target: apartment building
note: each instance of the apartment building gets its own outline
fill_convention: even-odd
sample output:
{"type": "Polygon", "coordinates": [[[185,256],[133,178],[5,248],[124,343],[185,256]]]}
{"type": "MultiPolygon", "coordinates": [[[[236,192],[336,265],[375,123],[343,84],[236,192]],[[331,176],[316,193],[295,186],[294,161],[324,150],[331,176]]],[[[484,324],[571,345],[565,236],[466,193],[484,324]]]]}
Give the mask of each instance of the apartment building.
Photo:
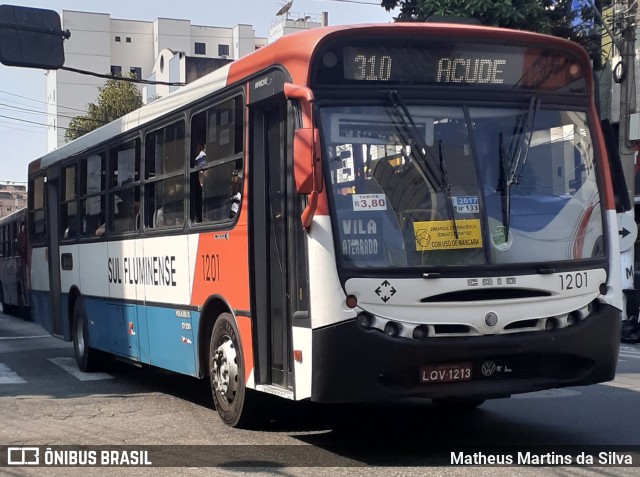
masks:
{"type": "MultiPolygon", "coordinates": [[[[172,70],[180,82],[194,77],[181,70],[204,73],[231,60],[239,58],[266,44],[268,39],[256,37],[253,27],[249,25],[226,27],[193,25],[190,20],[160,18],[150,21],[141,21],[112,18],[110,14],[81,12],[64,10],[61,14],[62,28],[71,30],[71,38],[65,42],[65,66],[105,74],[121,74],[132,73],[139,79],[154,79],[164,71],[166,61],[167,77],[172,70]],[[185,58],[194,58],[190,62],[185,58]]],[[[61,70],[47,72],[48,151],[52,151],[65,143],[64,133],[71,119],[84,113],[88,103],[97,101],[98,87],[104,84],[104,79],[61,70]]],[[[156,97],[170,92],[151,89],[143,92],[143,99],[156,97]]]]}
{"type": "Polygon", "coordinates": [[[15,184],[10,182],[8,183],[0,183],[0,218],[4,217],[18,210],[27,206],[27,189],[26,185],[15,184]]]}

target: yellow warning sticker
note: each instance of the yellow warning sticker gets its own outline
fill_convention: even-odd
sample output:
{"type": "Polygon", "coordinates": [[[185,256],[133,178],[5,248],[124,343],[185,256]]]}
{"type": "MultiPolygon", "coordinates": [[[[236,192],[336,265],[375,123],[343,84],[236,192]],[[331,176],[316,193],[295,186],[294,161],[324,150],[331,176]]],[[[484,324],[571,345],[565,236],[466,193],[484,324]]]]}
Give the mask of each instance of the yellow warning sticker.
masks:
{"type": "Polygon", "coordinates": [[[413,222],[416,243],[416,251],[423,251],[446,250],[472,248],[482,248],[482,239],[480,219],[469,219],[465,220],[457,220],[455,222],[459,238],[455,238],[453,220],[440,221],[413,222]]]}

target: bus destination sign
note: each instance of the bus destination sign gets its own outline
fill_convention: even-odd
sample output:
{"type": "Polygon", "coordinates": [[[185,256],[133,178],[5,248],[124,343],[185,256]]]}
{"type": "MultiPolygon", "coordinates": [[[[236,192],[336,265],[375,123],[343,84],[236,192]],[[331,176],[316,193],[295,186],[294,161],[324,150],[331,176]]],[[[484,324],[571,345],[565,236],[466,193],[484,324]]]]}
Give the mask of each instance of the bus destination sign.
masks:
{"type": "Polygon", "coordinates": [[[424,41],[401,44],[369,45],[365,43],[359,45],[351,44],[331,48],[320,55],[320,64],[315,76],[317,82],[321,84],[390,84],[463,86],[546,90],[550,91],[559,90],[572,93],[585,93],[586,83],[583,69],[578,58],[563,50],[493,44],[424,41]]]}

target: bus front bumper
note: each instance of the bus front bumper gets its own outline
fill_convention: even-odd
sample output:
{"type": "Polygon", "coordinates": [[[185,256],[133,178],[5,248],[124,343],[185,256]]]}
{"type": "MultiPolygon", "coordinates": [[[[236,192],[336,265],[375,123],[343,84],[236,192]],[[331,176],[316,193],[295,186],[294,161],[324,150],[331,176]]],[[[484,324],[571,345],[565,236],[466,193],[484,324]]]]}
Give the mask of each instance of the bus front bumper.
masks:
{"type": "Polygon", "coordinates": [[[355,320],[313,331],[313,367],[312,400],[318,402],[371,402],[413,397],[438,398],[499,398],[515,394],[568,386],[587,385],[611,380],[615,377],[620,341],[621,314],[619,310],[607,305],[602,305],[585,319],[574,325],[562,329],[500,335],[445,338],[441,337],[416,340],[388,336],[376,330],[366,330],[357,325],[355,320]],[[450,380],[444,382],[437,380],[438,375],[450,380]],[[446,371],[457,368],[461,369],[462,373],[446,371]],[[428,379],[435,370],[435,380],[428,379]]]}

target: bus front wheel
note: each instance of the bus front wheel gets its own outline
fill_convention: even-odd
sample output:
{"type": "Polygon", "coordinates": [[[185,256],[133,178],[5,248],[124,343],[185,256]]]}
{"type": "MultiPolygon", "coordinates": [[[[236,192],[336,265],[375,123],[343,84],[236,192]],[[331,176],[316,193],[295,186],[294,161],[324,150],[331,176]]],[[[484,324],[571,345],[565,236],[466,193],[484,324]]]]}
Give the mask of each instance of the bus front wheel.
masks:
{"type": "Polygon", "coordinates": [[[216,409],[224,423],[232,427],[243,427],[249,424],[252,407],[251,402],[252,398],[251,391],[246,389],[244,377],[245,365],[238,331],[232,315],[228,313],[224,313],[219,316],[214,325],[211,337],[209,351],[209,372],[212,394],[216,409]]]}
{"type": "Polygon", "coordinates": [[[82,298],[80,297],[74,302],[72,326],[73,333],[74,353],[79,369],[84,372],[88,372],[95,371],[98,367],[98,360],[97,351],[89,347],[89,331],[88,322],[82,298]]]}

